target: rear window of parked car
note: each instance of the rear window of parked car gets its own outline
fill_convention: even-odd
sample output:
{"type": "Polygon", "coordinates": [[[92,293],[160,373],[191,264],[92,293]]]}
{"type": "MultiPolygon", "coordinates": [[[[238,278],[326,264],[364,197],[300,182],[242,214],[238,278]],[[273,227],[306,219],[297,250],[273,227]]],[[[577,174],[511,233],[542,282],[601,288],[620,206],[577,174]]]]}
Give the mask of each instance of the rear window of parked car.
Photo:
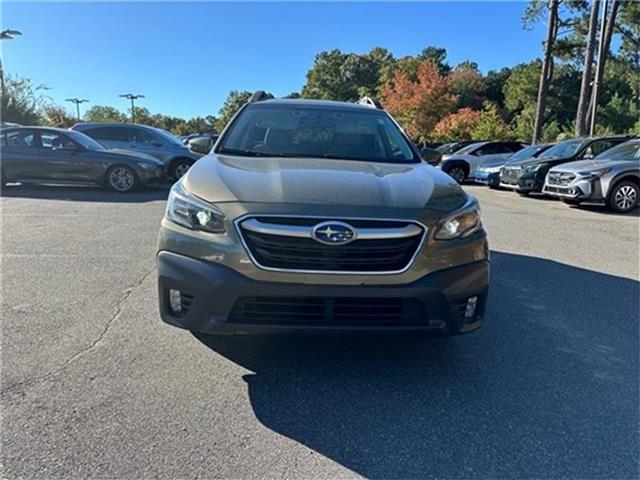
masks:
{"type": "Polygon", "coordinates": [[[125,127],[97,127],[95,128],[91,128],[80,130],[84,133],[94,139],[100,141],[116,141],[125,142],[129,141],[128,129],[125,127]]]}

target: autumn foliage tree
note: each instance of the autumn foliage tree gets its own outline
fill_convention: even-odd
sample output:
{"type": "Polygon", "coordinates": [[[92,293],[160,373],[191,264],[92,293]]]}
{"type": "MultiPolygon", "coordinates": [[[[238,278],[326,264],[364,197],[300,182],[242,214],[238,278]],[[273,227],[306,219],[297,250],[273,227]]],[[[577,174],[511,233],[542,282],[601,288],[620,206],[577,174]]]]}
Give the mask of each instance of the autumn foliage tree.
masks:
{"type": "Polygon", "coordinates": [[[424,140],[432,138],[434,129],[438,122],[452,112],[456,106],[457,98],[451,93],[446,77],[440,74],[437,67],[433,62],[424,61],[418,67],[417,74],[414,81],[404,72],[397,72],[390,83],[383,87],[383,105],[402,125],[409,136],[415,139],[424,140]]]}
{"type": "Polygon", "coordinates": [[[436,141],[440,141],[444,142],[456,140],[465,140],[472,139],[472,134],[480,118],[481,112],[468,108],[461,108],[460,110],[445,117],[436,124],[433,131],[432,139],[436,141]]]}

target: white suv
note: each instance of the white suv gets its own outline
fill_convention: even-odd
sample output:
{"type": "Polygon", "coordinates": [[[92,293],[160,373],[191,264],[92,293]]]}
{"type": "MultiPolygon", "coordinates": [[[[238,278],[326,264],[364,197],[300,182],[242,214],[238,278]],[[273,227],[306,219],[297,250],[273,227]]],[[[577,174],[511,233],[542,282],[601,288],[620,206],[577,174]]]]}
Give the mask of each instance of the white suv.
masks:
{"type": "Polygon", "coordinates": [[[465,179],[474,177],[476,171],[481,164],[488,160],[493,160],[501,158],[506,158],[525,147],[527,145],[520,142],[501,141],[497,142],[480,142],[472,144],[453,154],[443,156],[442,162],[440,166],[445,173],[447,173],[459,183],[462,183],[465,179]]]}

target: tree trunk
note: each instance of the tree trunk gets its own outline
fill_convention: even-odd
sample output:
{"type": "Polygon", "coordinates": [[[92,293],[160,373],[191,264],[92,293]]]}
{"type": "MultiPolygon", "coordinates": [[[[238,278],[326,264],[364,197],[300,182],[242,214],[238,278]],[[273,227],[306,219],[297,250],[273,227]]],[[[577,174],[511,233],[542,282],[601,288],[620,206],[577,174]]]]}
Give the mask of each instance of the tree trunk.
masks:
{"type": "Polygon", "coordinates": [[[604,0],[603,14],[605,17],[603,20],[601,43],[596,70],[594,85],[591,102],[592,106],[592,111],[590,121],[590,136],[595,135],[596,119],[598,105],[604,71],[611,42],[617,14],[620,4],[620,0],[611,0],[611,11],[607,19],[606,16],[606,8],[607,0],[604,0]]]}
{"type": "Polygon", "coordinates": [[[545,114],[549,86],[553,72],[553,58],[552,53],[557,33],[558,15],[558,0],[549,0],[549,17],[542,70],[541,72],[533,133],[532,139],[532,143],[537,143],[540,137],[545,114]]]}
{"type": "Polygon", "coordinates": [[[592,66],[594,60],[596,33],[598,29],[598,13],[600,6],[600,0],[594,0],[590,16],[586,47],[585,52],[584,68],[582,78],[579,100],[576,118],[575,135],[578,137],[584,136],[587,131],[587,115],[589,100],[591,96],[592,66]]]}

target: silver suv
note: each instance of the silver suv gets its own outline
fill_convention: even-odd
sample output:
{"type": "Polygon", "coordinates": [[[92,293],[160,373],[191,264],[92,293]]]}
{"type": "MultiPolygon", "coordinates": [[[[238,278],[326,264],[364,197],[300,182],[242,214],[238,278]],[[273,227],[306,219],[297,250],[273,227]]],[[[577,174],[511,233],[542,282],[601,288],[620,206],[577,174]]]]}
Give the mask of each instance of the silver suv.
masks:
{"type": "Polygon", "coordinates": [[[110,149],[123,150],[131,150],[153,156],[162,162],[166,167],[169,176],[175,179],[180,178],[202,155],[191,151],[176,137],[167,131],[153,127],[136,124],[102,123],[78,123],[70,129],[82,132],[110,149]]]}
{"type": "Polygon", "coordinates": [[[629,212],[637,206],[640,199],[640,139],[633,139],[603,152],[593,159],[572,162],[553,167],[546,176],[543,192],[551,196],[557,197],[570,204],[579,204],[583,202],[603,202],[614,211],[622,213],[629,212]]]}
{"type": "Polygon", "coordinates": [[[427,331],[442,334],[461,334],[478,328],[484,315],[489,281],[489,251],[476,200],[465,193],[451,177],[421,160],[415,148],[395,121],[370,98],[360,104],[307,100],[266,100],[257,92],[230,122],[211,153],[196,163],[172,189],[159,233],[157,258],[160,313],[164,322],[194,331],[212,334],[235,333],[264,333],[304,329],[358,329],[427,331]]]}

